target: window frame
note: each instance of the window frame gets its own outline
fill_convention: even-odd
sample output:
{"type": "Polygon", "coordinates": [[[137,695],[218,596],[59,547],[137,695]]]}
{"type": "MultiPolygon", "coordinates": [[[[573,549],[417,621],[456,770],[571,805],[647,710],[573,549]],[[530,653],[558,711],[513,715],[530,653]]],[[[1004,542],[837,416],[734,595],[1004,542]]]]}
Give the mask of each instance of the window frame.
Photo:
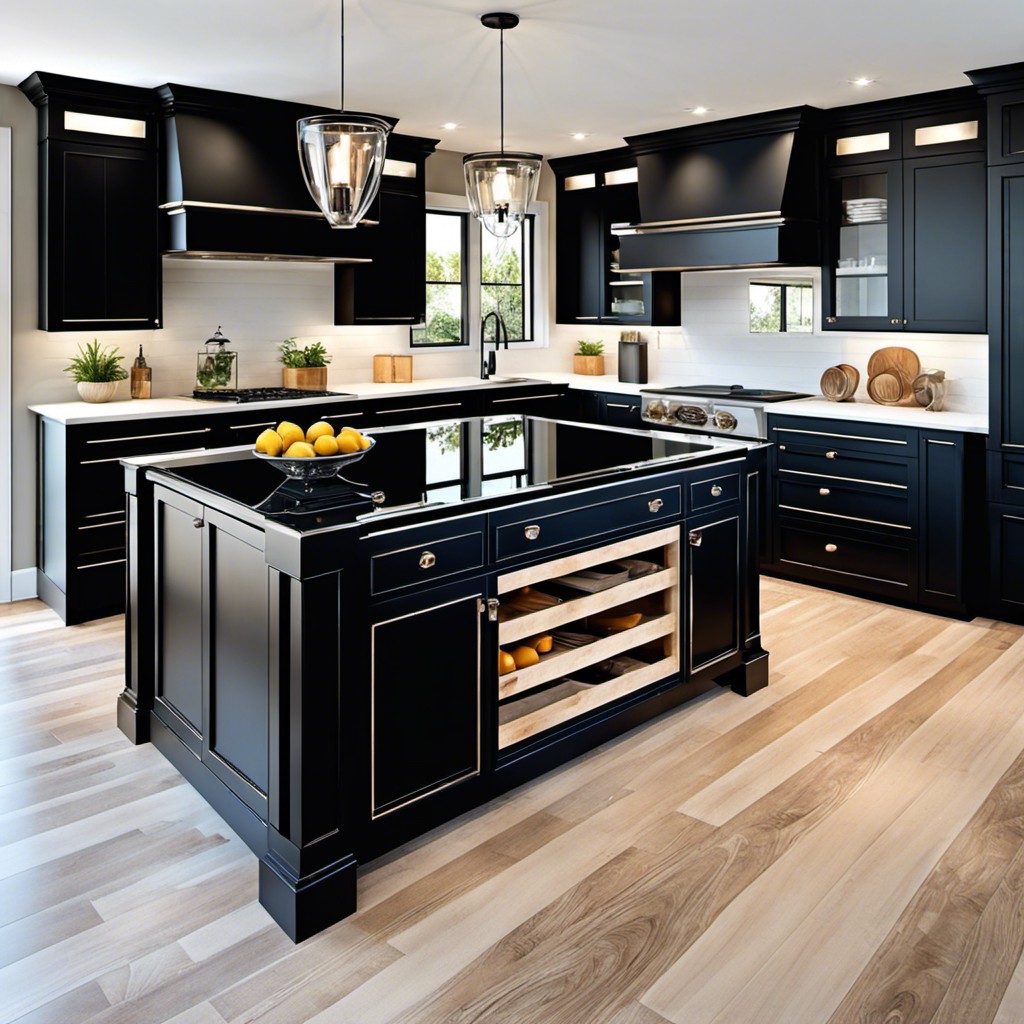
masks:
{"type": "Polygon", "coordinates": [[[814,278],[784,280],[756,277],[752,277],[747,280],[747,333],[751,335],[796,334],[815,334],[817,298],[814,278]],[[756,285],[764,287],[777,287],[781,289],[780,300],[780,322],[778,331],[755,331],[751,324],[751,311],[750,288],[756,285]],[[789,330],[787,320],[787,293],[790,288],[806,288],[810,289],[811,307],[810,324],[806,330],[789,330]]]}
{"type": "MultiPolygon", "coordinates": [[[[527,230],[520,228],[512,238],[518,238],[519,242],[522,273],[522,281],[517,285],[500,282],[488,282],[483,280],[483,245],[480,246],[478,267],[479,279],[475,287],[481,293],[486,286],[501,288],[520,288],[522,295],[523,321],[523,338],[510,338],[510,343],[525,344],[534,341],[535,318],[534,283],[536,213],[529,213],[526,217],[527,230]],[[529,281],[530,287],[526,288],[529,281]]],[[[475,286],[470,282],[470,289],[475,286]]]]}

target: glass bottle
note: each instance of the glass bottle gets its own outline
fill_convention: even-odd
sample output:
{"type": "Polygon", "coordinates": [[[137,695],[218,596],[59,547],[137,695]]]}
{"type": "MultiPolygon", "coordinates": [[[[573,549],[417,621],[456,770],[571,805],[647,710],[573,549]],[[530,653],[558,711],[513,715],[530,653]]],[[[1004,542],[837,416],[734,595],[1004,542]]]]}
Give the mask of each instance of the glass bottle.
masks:
{"type": "Polygon", "coordinates": [[[197,353],[196,389],[204,391],[217,391],[237,388],[237,375],[238,369],[237,352],[227,349],[229,341],[223,334],[219,325],[214,335],[206,341],[204,348],[197,353]]]}

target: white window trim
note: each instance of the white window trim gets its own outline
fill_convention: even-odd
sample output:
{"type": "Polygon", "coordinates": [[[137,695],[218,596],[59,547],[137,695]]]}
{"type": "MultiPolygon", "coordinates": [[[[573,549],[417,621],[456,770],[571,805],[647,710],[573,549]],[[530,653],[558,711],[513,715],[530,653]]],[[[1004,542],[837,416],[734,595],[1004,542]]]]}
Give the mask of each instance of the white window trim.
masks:
{"type": "Polygon", "coordinates": [[[4,448],[0,456],[0,602],[9,602],[12,598],[12,488],[11,465],[13,456],[12,433],[12,342],[11,333],[12,199],[11,186],[12,132],[9,127],[0,127],[0,434],[4,439],[4,448]]]}
{"type": "MultiPolygon", "coordinates": [[[[548,348],[548,204],[544,201],[533,201],[528,212],[534,215],[533,234],[533,303],[534,339],[529,342],[512,342],[516,350],[548,348]]],[[[479,351],[479,326],[481,318],[479,295],[476,288],[471,288],[468,301],[468,317],[469,345],[447,346],[419,346],[411,349],[416,353],[479,351]]],[[[428,192],[426,198],[426,210],[470,212],[466,195],[428,192]]],[[[477,220],[470,217],[467,248],[467,266],[478,267],[480,263],[480,232],[482,228],[477,220]]]]}

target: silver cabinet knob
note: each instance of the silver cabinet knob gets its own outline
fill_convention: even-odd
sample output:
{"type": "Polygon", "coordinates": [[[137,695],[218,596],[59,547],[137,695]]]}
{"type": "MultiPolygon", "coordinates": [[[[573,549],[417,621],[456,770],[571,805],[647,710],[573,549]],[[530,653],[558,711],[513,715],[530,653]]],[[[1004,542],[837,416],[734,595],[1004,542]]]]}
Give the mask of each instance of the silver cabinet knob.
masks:
{"type": "Polygon", "coordinates": [[[899,325],[902,321],[898,318],[894,318],[889,321],[893,325],[899,325]]]}
{"type": "Polygon", "coordinates": [[[664,501],[658,497],[647,502],[650,513],[656,513],[662,509],[664,505],[664,501]]]}
{"type": "Polygon", "coordinates": [[[834,460],[838,454],[835,450],[830,450],[825,453],[825,457],[830,460],[834,460]]]}
{"type": "Polygon", "coordinates": [[[825,551],[829,553],[835,553],[838,549],[837,545],[833,543],[829,543],[825,545],[825,551]]]}
{"type": "Polygon", "coordinates": [[[538,539],[541,533],[541,529],[539,525],[531,525],[524,528],[524,535],[526,539],[532,541],[538,539]]]}
{"type": "Polygon", "coordinates": [[[204,528],[205,524],[204,520],[200,518],[195,518],[193,521],[194,528],[199,529],[204,528]]]}
{"type": "Polygon", "coordinates": [[[702,543],[702,531],[698,530],[689,531],[688,538],[689,545],[693,547],[700,547],[702,543]]]}
{"type": "Polygon", "coordinates": [[[831,492],[829,488],[823,487],[819,489],[819,495],[824,496],[829,496],[831,492]]]}
{"type": "Polygon", "coordinates": [[[386,494],[382,491],[376,491],[371,493],[370,497],[373,504],[377,506],[384,504],[386,500],[386,494]]]}
{"type": "Polygon", "coordinates": [[[722,487],[716,484],[711,487],[710,492],[712,497],[718,497],[722,495],[723,491],[722,487]]]}
{"type": "Polygon", "coordinates": [[[419,559],[419,567],[422,569],[430,569],[436,565],[436,556],[429,550],[422,553],[419,559]]]}

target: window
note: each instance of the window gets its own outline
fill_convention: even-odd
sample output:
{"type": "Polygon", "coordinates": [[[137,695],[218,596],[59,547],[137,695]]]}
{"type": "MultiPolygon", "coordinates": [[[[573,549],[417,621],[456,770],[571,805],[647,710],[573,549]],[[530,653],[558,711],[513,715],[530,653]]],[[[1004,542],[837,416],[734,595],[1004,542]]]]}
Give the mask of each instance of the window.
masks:
{"type": "Polygon", "coordinates": [[[813,286],[812,281],[751,281],[749,288],[749,313],[750,333],[810,333],[813,328],[813,315],[814,311],[813,286]]]}
{"type": "Polygon", "coordinates": [[[432,428],[427,435],[427,463],[425,501],[451,501],[512,490],[525,485],[528,470],[524,419],[520,416],[504,416],[483,420],[455,421],[432,428]]]}
{"type": "Polygon", "coordinates": [[[413,345],[467,345],[469,341],[465,328],[467,317],[465,282],[466,278],[466,214],[430,211],[426,217],[427,252],[426,259],[426,321],[418,336],[414,333],[413,345]]]}
{"type": "Polygon", "coordinates": [[[534,311],[536,266],[534,257],[536,215],[530,214],[515,234],[508,238],[497,238],[485,230],[466,213],[459,210],[428,210],[426,217],[427,254],[426,259],[426,322],[411,329],[411,347],[440,347],[467,346],[476,340],[481,319],[492,311],[500,313],[506,324],[509,341],[532,342],[536,340],[534,311]]]}

